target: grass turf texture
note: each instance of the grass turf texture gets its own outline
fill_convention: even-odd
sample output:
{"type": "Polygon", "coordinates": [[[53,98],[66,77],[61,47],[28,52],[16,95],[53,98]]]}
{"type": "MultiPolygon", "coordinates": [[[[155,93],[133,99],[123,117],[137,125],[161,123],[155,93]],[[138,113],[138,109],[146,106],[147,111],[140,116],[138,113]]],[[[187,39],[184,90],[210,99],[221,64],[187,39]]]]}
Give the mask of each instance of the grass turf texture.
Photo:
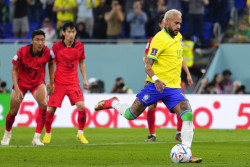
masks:
{"type": "MultiPolygon", "coordinates": [[[[156,129],[157,137],[157,142],[148,143],[144,142],[148,134],[148,129],[124,129],[90,128],[85,130],[85,134],[90,144],[86,145],[81,144],[76,138],[77,129],[69,128],[52,128],[53,134],[51,143],[41,147],[33,147],[31,144],[35,129],[31,128],[18,127],[13,129],[12,134],[12,139],[9,146],[0,146],[0,166],[6,167],[9,166],[51,166],[55,167],[60,166],[114,166],[118,167],[123,166],[132,166],[136,167],[141,166],[151,166],[155,167],[166,166],[170,167],[175,166],[199,166],[204,167],[215,166],[220,167],[224,166],[229,167],[250,167],[250,135],[249,130],[216,130],[194,129],[195,134],[191,150],[194,155],[203,158],[202,164],[173,164],[169,156],[171,148],[178,143],[174,139],[176,130],[172,129],[156,129]]],[[[2,138],[4,130],[2,126],[0,129],[2,138]]]]}

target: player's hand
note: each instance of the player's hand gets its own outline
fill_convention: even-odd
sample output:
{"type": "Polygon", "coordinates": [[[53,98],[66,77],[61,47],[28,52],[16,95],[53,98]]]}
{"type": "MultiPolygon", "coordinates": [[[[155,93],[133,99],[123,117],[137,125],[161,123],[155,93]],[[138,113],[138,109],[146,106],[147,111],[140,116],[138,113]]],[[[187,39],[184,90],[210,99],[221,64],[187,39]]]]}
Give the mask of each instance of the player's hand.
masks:
{"type": "Polygon", "coordinates": [[[48,95],[50,95],[54,93],[54,84],[53,83],[49,83],[47,86],[48,95]]]}
{"type": "Polygon", "coordinates": [[[16,101],[19,103],[21,103],[23,99],[24,96],[23,95],[22,91],[19,89],[15,89],[16,95],[16,101]]]}
{"type": "Polygon", "coordinates": [[[187,79],[189,86],[193,86],[193,81],[191,75],[187,75],[187,79]]]}
{"type": "Polygon", "coordinates": [[[156,80],[155,85],[155,86],[158,92],[159,91],[161,94],[163,92],[164,88],[166,85],[165,83],[159,80],[156,80]]]}
{"type": "Polygon", "coordinates": [[[84,89],[89,89],[89,85],[87,81],[83,81],[83,85],[84,89]]]}

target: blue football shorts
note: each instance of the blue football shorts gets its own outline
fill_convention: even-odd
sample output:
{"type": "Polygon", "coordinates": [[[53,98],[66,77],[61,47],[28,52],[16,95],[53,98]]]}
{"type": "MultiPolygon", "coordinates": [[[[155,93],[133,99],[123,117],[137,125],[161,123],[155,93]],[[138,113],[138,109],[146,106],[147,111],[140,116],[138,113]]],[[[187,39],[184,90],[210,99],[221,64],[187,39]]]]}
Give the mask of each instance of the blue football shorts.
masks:
{"type": "Polygon", "coordinates": [[[160,100],[165,104],[172,114],[173,112],[174,114],[173,107],[174,107],[179,103],[182,101],[187,100],[188,100],[185,96],[181,88],[167,88],[166,86],[161,94],[155,87],[154,83],[148,82],[144,88],[145,89],[142,89],[140,93],[138,93],[136,97],[138,97],[140,102],[144,105],[146,106],[150,106],[150,105],[155,103],[160,100]]]}

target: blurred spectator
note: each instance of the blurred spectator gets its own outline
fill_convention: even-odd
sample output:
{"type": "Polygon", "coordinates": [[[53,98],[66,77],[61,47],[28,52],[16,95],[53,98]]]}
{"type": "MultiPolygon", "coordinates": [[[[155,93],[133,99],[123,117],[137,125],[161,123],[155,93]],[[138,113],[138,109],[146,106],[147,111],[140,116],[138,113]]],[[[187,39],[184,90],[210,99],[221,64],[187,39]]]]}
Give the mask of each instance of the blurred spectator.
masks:
{"type": "MultiPolygon", "coordinates": [[[[195,43],[191,40],[191,37],[189,33],[188,33],[186,34],[185,34],[182,42],[183,46],[183,56],[186,62],[188,68],[190,72],[193,76],[197,77],[197,81],[198,80],[202,77],[203,73],[201,71],[194,63],[194,54],[193,52],[195,43]]],[[[181,76],[182,80],[186,82],[187,84],[187,76],[185,72],[183,71],[182,70],[181,76]]]]}
{"type": "Polygon", "coordinates": [[[181,0],[167,0],[167,10],[176,9],[180,11],[182,11],[181,0]]]}
{"type": "Polygon", "coordinates": [[[11,0],[12,3],[15,4],[14,16],[13,21],[13,32],[15,37],[19,37],[21,33],[22,34],[22,38],[26,38],[27,36],[27,32],[29,32],[28,12],[28,6],[32,4],[31,1],[32,0],[11,0]]]}
{"type": "Polygon", "coordinates": [[[205,5],[207,5],[209,4],[209,0],[189,0],[189,8],[190,24],[189,26],[191,35],[195,35],[196,30],[197,31],[199,35],[199,37],[201,44],[204,43],[203,29],[204,19],[205,9],[205,5]]]}
{"type": "Polygon", "coordinates": [[[10,91],[6,89],[7,84],[5,83],[7,82],[1,82],[0,89],[0,93],[10,93],[10,91]]]}
{"type": "Polygon", "coordinates": [[[158,21],[157,21],[163,13],[164,15],[167,10],[166,4],[165,0],[157,0],[157,5],[155,9],[152,14],[152,17],[154,21],[154,34],[155,34],[161,30],[159,26],[158,25],[158,21]]]}
{"type": "Polygon", "coordinates": [[[46,17],[43,21],[43,27],[40,29],[43,30],[45,33],[45,45],[51,45],[52,47],[53,43],[53,40],[56,39],[56,31],[53,26],[52,24],[52,20],[51,22],[50,18],[46,17]]]}
{"type": "Polygon", "coordinates": [[[133,4],[133,11],[129,12],[127,15],[127,21],[130,25],[130,37],[135,38],[144,38],[146,34],[146,32],[145,25],[147,21],[147,17],[146,13],[142,10],[142,8],[141,4],[139,0],[135,0],[133,4]]]}
{"type": "Polygon", "coordinates": [[[235,92],[235,94],[246,94],[245,86],[244,85],[240,85],[242,86],[239,86],[235,92]]]}
{"type": "Polygon", "coordinates": [[[248,19],[248,23],[250,23],[250,0],[247,0],[246,4],[247,2],[247,6],[249,11],[248,14],[249,12],[248,16],[249,14],[248,19]]]}
{"type": "Polygon", "coordinates": [[[106,37],[107,26],[106,22],[104,18],[105,13],[107,9],[106,10],[106,6],[105,4],[106,0],[100,0],[100,3],[98,7],[93,9],[94,19],[94,37],[98,39],[105,39],[106,37]]]}
{"type": "Polygon", "coordinates": [[[205,92],[209,92],[211,94],[222,94],[223,92],[223,86],[221,82],[222,80],[222,78],[221,74],[216,74],[213,79],[207,86],[207,91],[205,92]]]}
{"type": "Polygon", "coordinates": [[[31,0],[31,4],[28,9],[28,14],[29,22],[35,22],[39,23],[40,26],[41,21],[40,17],[41,17],[42,4],[40,0],[31,0]]]}
{"type": "Polygon", "coordinates": [[[77,33],[76,38],[79,39],[86,39],[90,38],[89,34],[86,32],[85,28],[85,24],[82,22],[81,22],[77,24],[77,33]]]}
{"type": "Polygon", "coordinates": [[[92,8],[94,8],[98,6],[99,4],[99,0],[77,0],[78,7],[77,22],[78,23],[82,22],[83,23],[85,24],[85,29],[86,31],[90,37],[92,36],[94,24],[94,20],[92,8]]]}
{"type": "Polygon", "coordinates": [[[227,94],[231,94],[232,92],[233,87],[232,86],[231,76],[232,74],[230,70],[224,70],[222,74],[223,76],[222,83],[224,90],[224,92],[222,93],[227,94]]]}
{"type": "Polygon", "coordinates": [[[133,92],[134,91],[130,88],[126,87],[124,82],[123,78],[119,77],[116,79],[116,81],[111,91],[111,93],[125,93],[132,94],[133,92]]]}
{"type": "Polygon", "coordinates": [[[234,34],[234,39],[241,40],[249,40],[250,36],[250,29],[248,23],[244,20],[240,20],[239,23],[238,28],[238,32],[236,32],[235,36],[234,34]]]}
{"type": "Polygon", "coordinates": [[[229,0],[209,0],[209,10],[210,12],[208,14],[210,19],[213,23],[218,22],[220,25],[222,31],[223,31],[224,34],[224,30],[225,32],[229,21],[229,2],[230,4],[229,0]]]}
{"type": "Polygon", "coordinates": [[[112,0],[111,9],[112,10],[106,13],[105,14],[105,20],[107,23],[107,35],[109,39],[114,39],[121,38],[122,28],[122,23],[124,20],[124,13],[122,12],[122,8],[118,0],[112,0]]]}
{"type": "Polygon", "coordinates": [[[88,81],[90,87],[89,89],[89,93],[104,93],[104,82],[100,80],[98,80],[95,78],[90,78],[88,81]]]}
{"type": "Polygon", "coordinates": [[[237,94],[237,90],[239,90],[239,89],[242,85],[240,81],[235,81],[233,84],[232,94],[237,94]]]}
{"type": "Polygon", "coordinates": [[[223,92],[223,86],[221,80],[222,82],[221,74],[215,74],[215,75],[212,81],[209,84],[207,78],[202,79],[200,87],[197,93],[200,94],[222,94],[223,92]]]}
{"type": "Polygon", "coordinates": [[[52,22],[56,21],[56,16],[54,12],[53,11],[54,1],[56,0],[41,0],[42,5],[43,3],[43,8],[45,8],[45,17],[47,17],[51,19],[52,21],[52,22]]]}
{"type": "Polygon", "coordinates": [[[57,30],[61,30],[60,29],[64,23],[70,21],[74,22],[75,18],[74,17],[77,10],[77,4],[75,0],[55,0],[54,4],[53,11],[57,13],[57,30]]]}
{"type": "Polygon", "coordinates": [[[1,33],[3,29],[3,25],[7,22],[9,21],[9,8],[7,4],[4,0],[0,0],[0,33],[1,33]]]}

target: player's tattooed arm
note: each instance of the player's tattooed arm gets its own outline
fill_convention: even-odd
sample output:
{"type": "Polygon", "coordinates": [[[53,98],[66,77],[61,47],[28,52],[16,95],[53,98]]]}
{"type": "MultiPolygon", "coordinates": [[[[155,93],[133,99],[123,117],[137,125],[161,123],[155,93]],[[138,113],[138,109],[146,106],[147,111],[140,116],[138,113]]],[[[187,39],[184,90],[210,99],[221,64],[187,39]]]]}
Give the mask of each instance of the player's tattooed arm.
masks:
{"type": "MultiPolygon", "coordinates": [[[[146,73],[152,78],[155,74],[153,70],[152,71],[152,66],[155,60],[148,58],[146,62],[145,69],[146,73]]],[[[157,80],[155,81],[155,85],[156,89],[160,92],[163,92],[165,85],[166,87],[165,83],[159,80],[157,80]]]]}

